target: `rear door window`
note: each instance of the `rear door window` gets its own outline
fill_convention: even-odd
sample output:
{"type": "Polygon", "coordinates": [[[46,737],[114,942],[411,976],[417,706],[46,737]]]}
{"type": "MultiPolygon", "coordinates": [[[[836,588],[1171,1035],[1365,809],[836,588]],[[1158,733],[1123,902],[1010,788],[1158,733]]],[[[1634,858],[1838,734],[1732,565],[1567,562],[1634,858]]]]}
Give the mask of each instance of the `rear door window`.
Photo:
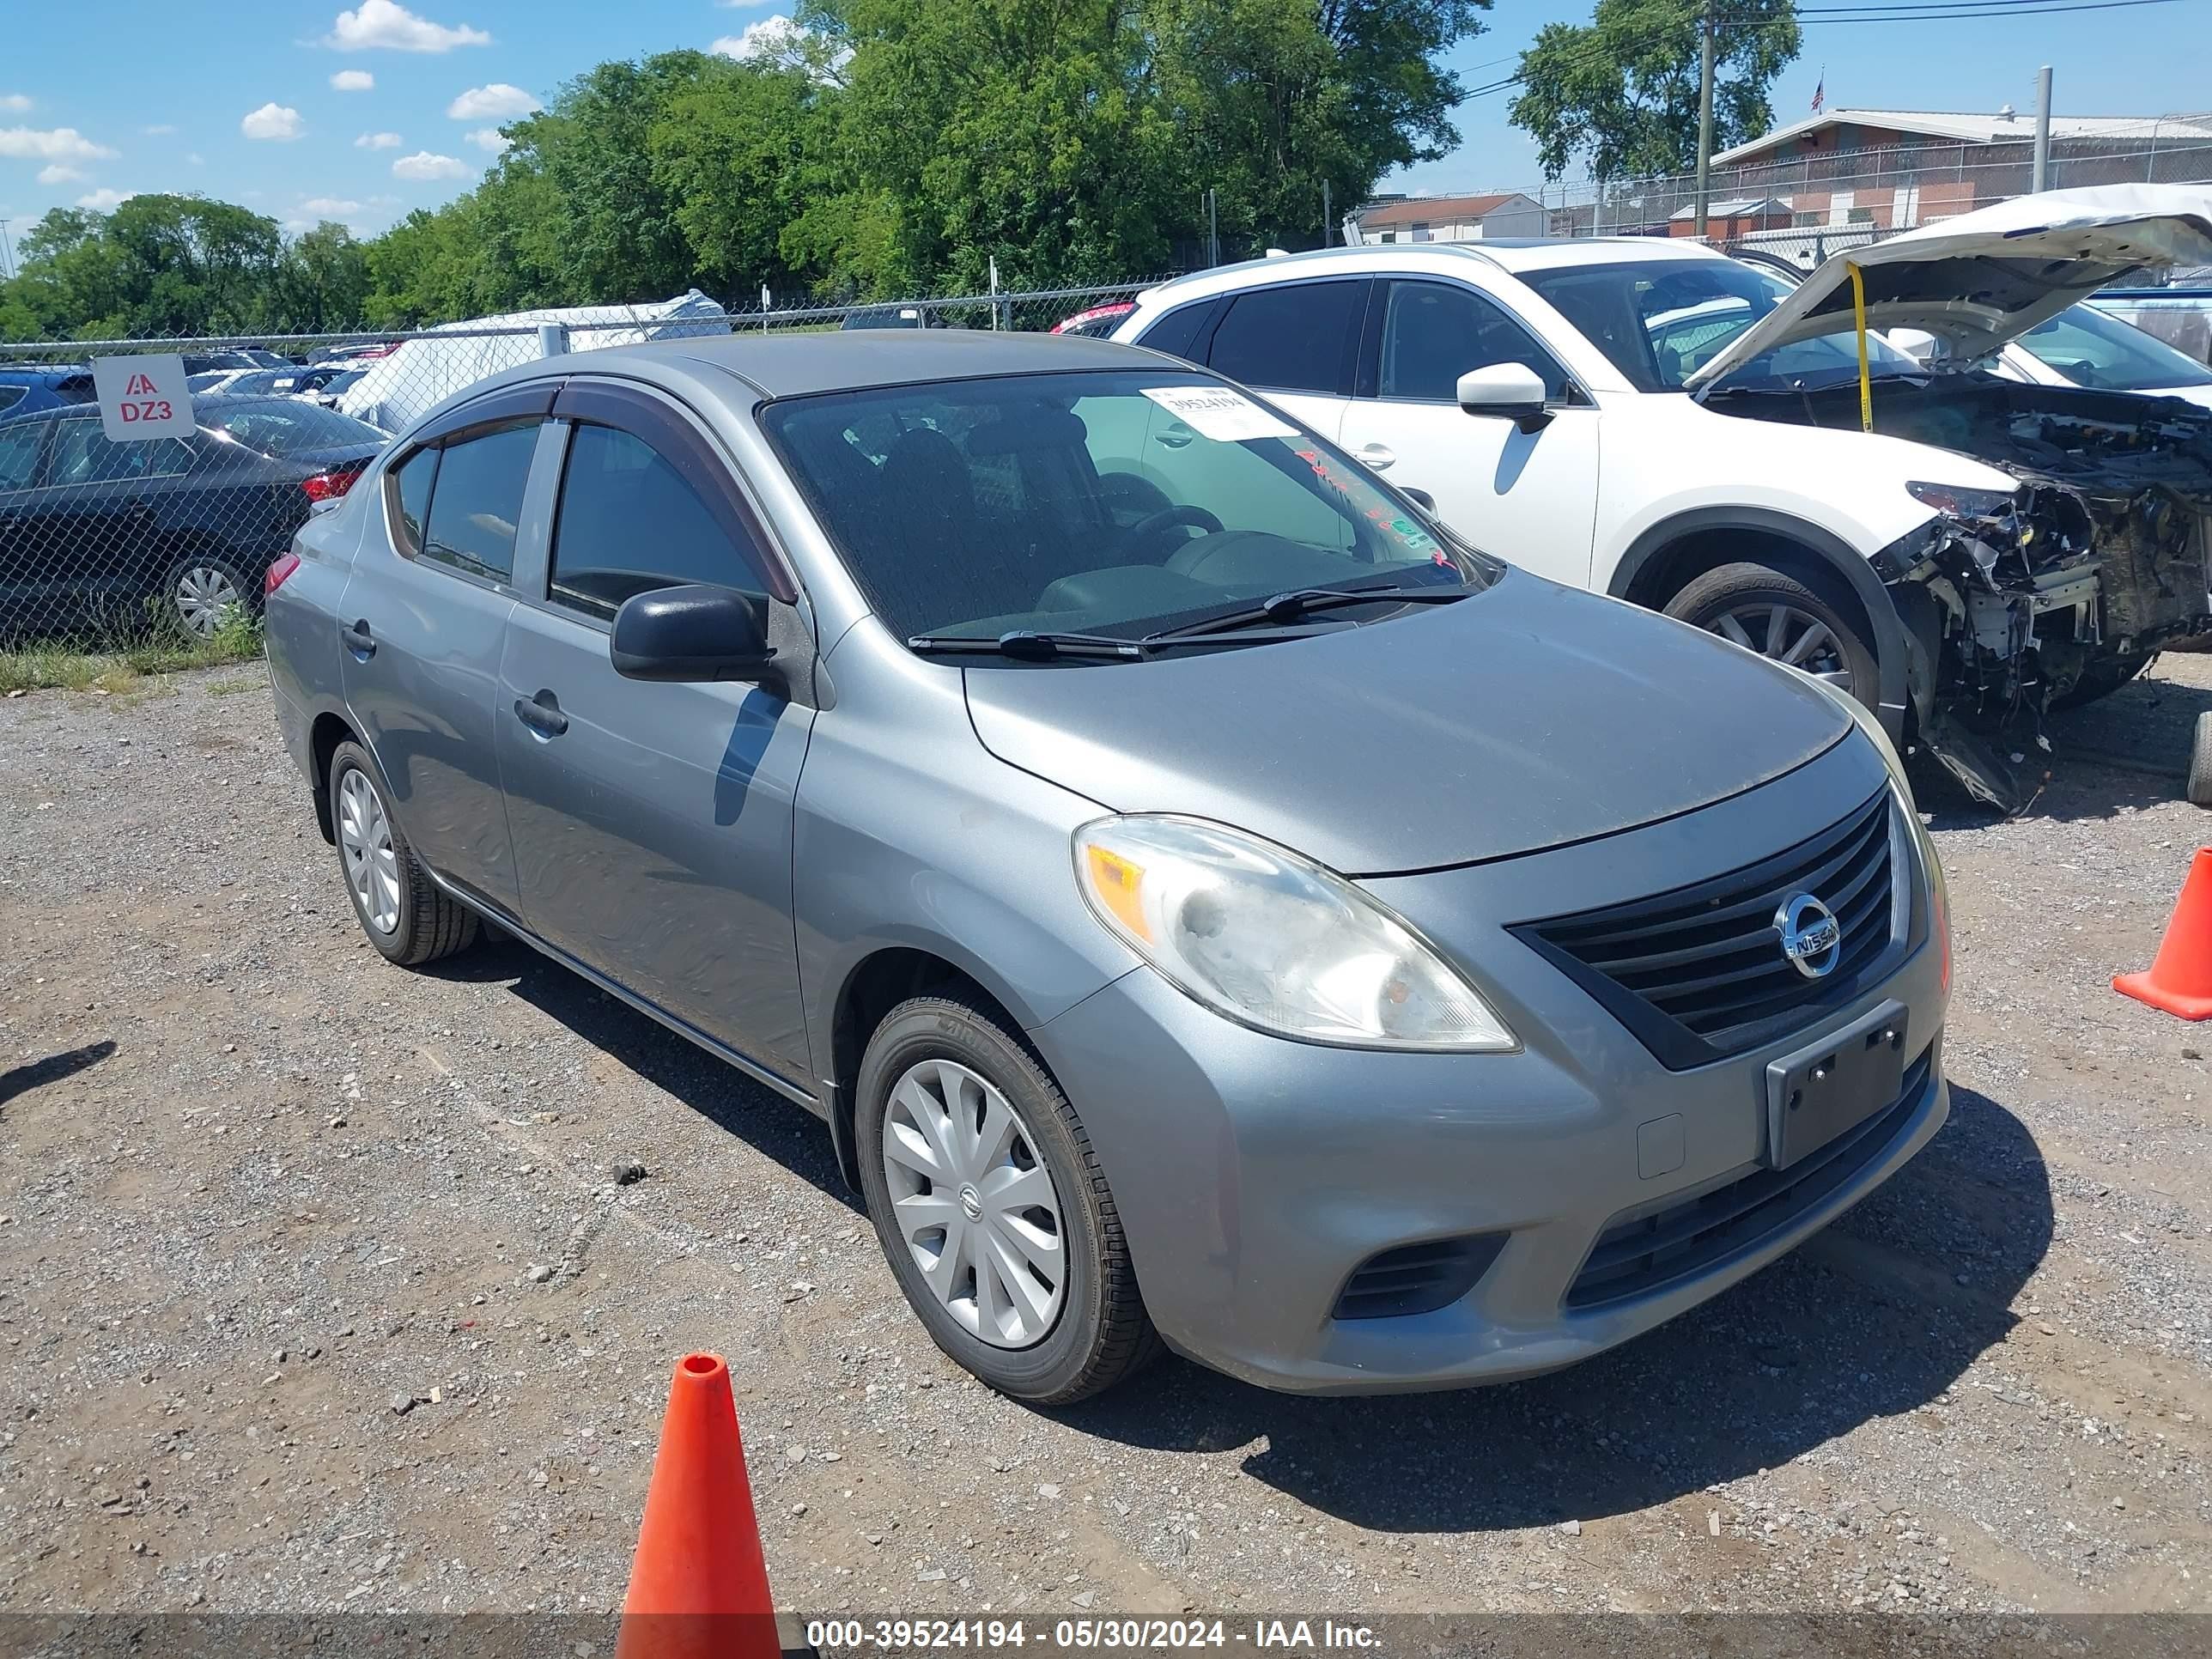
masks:
{"type": "Polygon", "coordinates": [[[392,500],[396,510],[395,537],[402,551],[411,557],[419,555],[422,548],[423,530],[441,453],[434,447],[420,450],[392,470],[392,500]]]}
{"type": "Polygon", "coordinates": [[[28,488],[33,483],[41,440],[51,423],[42,421],[30,420],[0,424],[0,490],[13,490],[28,488]]]}
{"type": "Polygon", "coordinates": [[[611,620],[623,601],[639,592],[683,584],[702,583],[757,592],[765,591],[760,554],[751,544],[738,545],[680,470],[644,439],[605,425],[579,423],[568,446],[551,556],[550,597],[553,603],[601,620],[611,620]]]}
{"type": "Polygon", "coordinates": [[[540,422],[532,421],[444,445],[423,529],[421,557],[487,581],[504,583],[512,580],[516,536],[540,422]]]}
{"type": "Polygon", "coordinates": [[[57,485],[125,482],[179,476],[191,470],[194,452],[181,440],[172,438],[114,442],[106,437],[100,421],[73,419],[62,422],[49,481],[57,485]]]}
{"type": "Polygon", "coordinates": [[[1345,391],[1354,338],[1362,317],[1367,282],[1356,279],[1273,285],[1236,295],[1213,333],[1206,361],[1218,374],[1259,388],[1339,395],[1345,391]]]}

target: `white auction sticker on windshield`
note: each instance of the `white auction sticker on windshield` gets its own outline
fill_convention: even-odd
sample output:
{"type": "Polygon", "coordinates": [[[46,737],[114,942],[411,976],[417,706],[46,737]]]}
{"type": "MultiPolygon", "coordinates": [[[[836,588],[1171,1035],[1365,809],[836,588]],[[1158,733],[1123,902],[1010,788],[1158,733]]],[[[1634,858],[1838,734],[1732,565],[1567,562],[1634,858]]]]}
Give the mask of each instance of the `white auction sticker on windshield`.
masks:
{"type": "Polygon", "coordinates": [[[1224,386],[1182,386],[1140,389],[1143,395],[1207,438],[1226,442],[1267,438],[1291,438],[1297,436],[1296,429],[1239,392],[1224,386]]]}

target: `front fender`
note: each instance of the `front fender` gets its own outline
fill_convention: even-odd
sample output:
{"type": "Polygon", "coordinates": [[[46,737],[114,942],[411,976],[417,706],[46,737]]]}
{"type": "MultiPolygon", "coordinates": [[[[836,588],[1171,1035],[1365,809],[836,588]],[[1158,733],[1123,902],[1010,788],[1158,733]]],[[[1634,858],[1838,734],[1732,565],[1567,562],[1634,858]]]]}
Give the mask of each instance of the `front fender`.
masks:
{"type": "Polygon", "coordinates": [[[1718,531],[1750,531],[1799,546],[1850,586],[1869,618],[1879,674],[1877,712],[1892,740],[1901,740],[1907,703],[1908,659],[1907,635],[1887,591],[1868,558],[1832,531],[1792,514],[1753,506],[1713,506],[1684,509],[1645,528],[1621,553],[1606,589],[1614,598],[1626,597],[1644,568],[1655,558],[1688,538],[1718,531]]]}

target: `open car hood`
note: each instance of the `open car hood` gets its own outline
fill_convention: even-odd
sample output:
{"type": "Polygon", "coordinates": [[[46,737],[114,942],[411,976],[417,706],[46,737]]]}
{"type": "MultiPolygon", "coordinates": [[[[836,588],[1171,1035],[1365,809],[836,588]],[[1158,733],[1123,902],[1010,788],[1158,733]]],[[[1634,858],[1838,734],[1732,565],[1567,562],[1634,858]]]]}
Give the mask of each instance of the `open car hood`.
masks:
{"type": "Polygon", "coordinates": [[[2212,263],[2212,190],[2201,186],[2122,185],[2060,191],[2020,198],[1829,258],[1764,318],[1738,336],[1686,379],[1690,387],[1710,384],[1747,362],[1785,344],[1849,330],[1855,325],[1850,265],[1863,271],[1869,331],[1918,330],[1940,338],[1954,361],[1978,360],[2135,268],[2212,263]]]}

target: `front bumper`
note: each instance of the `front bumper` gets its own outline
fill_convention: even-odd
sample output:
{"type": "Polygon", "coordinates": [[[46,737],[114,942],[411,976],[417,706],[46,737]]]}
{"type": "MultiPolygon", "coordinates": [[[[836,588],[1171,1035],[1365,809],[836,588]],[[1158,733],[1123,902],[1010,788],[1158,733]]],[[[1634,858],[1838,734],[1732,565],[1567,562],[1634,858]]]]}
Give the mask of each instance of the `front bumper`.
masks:
{"type": "Polygon", "coordinates": [[[1190,1357],[1261,1386],[1308,1392],[1405,1391],[1504,1381],[1566,1365],[1655,1327],[1771,1262],[1881,1183],[1933,1136],[1948,1112],[1940,1054],[1945,995],[1938,950],[1924,944],[1845,1003],[1771,1043],[1717,1063],[1671,1073],[1565,976],[1501,931],[1504,921],[1639,897],[1728,864],[1734,848],[1778,848],[1862,802],[1883,777],[1869,744],[1853,740],[1765,788],[1666,824],[1492,866],[1364,884],[1472,964],[1526,1047],[1502,1056],[1393,1054],[1328,1048],[1273,1039],[1223,1021],[1145,969],[1127,975],[1030,1033],[1081,1115],[1108,1176],[1151,1315],[1170,1344],[1190,1357]],[[1766,1065],[1894,1001],[1904,1006],[1911,1058],[1926,1055],[1925,1075],[1838,1181],[1797,1202],[1776,1203],[1688,1271],[1598,1305],[1570,1305],[1570,1289],[1607,1228],[1758,1176],[1766,1160],[1766,1065]],[[1380,1318],[1335,1318],[1337,1298],[1355,1270],[1379,1252],[1420,1242],[1497,1233],[1504,1243],[1470,1291],[1434,1311],[1380,1318]]]}

